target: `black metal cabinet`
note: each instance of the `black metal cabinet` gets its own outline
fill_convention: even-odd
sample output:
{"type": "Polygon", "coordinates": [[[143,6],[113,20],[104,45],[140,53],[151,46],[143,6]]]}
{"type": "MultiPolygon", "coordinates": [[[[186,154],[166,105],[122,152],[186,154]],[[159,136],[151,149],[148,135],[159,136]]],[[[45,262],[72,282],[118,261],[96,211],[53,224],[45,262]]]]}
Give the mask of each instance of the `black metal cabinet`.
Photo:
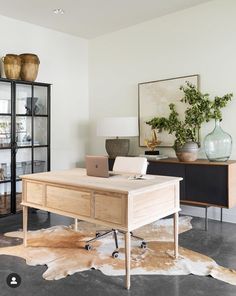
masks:
{"type": "Polygon", "coordinates": [[[22,81],[5,79],[1,78],[0,81],[0,217],[5,214],[16,213],[20,208],[21,195],[22,189],[21,175],[51,170],[50,169],[50,84],[44,83],[22,81]]]}

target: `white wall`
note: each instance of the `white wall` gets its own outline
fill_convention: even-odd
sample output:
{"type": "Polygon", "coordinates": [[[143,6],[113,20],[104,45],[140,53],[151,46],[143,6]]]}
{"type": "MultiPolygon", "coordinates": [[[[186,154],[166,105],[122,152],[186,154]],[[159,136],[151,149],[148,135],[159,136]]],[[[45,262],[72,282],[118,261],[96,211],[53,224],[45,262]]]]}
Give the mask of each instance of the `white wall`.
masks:
{"type": "Polygon", "coordinates": [[[89,116],[88,101],[88,42],[84,39],[75,37],[12,19],[0,16],[0,55],[1,57],[8,53],[14,53],[18,54],[28,52],[34,53],[38,55],[41,61],[37,81],[52,83],[51,130],[51,143],[52,149],[51,153],[52,159],[52,169],[58,169],[74,167],[79,163],[83,162],[85,152],[87,148],[88,120],[89,116]]]}
{"type": "MultiPolygon", "coordinates": [[[[232,91],[235,95],[234,101],[223,112],[223,120],[222,127],[232,135],[234,143],[236,139],[236,128],[235,121],[236,99],[236,40],[235,36],[236,28],[236,20],[235,16],[236,6],[236,0],[217,0],[143,23],[108,35],[91,40],[89,46],[90,120],[91,124],[90,135],[90,153],[104,153],[104,139],[96,137],[96,119],[108,116],[133,116],[138,115],[138,92],[137,84],[141,82],[194,74],[200,74],[201,86],[201,91],[220,96],[232,91]]],[[[224,211],[225,220],[236,222],[236,209],[224,211]]],[[[202,127],[202,138],[213,129],[213,122],[202,127]]],[[[132,144],[131,154],[137,154],[142,150],[138,148],[137,138],[132,144]]],[[[232,159],[236,159],[236,145],[233,145],[232,159]]],[[[214,210],[210,212],[210,217],[217,217],[218,211],[214,210]]],[[[195,208],[191,213],[201,214],[205,212],[195,208]]],[[[165,154],[173,155],[172,150],[164,150],[165,154]]],[[[205,156],[202,151],[200,157],[205,156]]],[[[185,212],[189,211],[184,207],[185,212]]]]}

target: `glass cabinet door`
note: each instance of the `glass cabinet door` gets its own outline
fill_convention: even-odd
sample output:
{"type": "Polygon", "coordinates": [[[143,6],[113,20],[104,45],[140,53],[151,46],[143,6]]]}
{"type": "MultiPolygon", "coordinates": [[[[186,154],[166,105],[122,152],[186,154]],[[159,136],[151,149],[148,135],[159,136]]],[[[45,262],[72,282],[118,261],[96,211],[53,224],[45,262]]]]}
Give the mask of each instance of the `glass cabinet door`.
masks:
{"type": "Polygon", "coordinates": [[[31,85],[26,85],[18,83],[16,85],[16,103],[15,101],[16,107],[16,115],[31,115],[31,109],[32,87],[31,85]]]}
{"type": "Polygon", "coordinates": [[[12,182],[11,169],[11,120],[11,83],[1,81],[0,84],[0,216],[5,215],[11,213],[11,186],[12,182]]]}
{"type": "Polygon", "coordinates": [[[35,117],[34,120],[34,146],[37,146],[48,145],[47,140],[47,118],[45,117],[35,117]]]}
{"type": "Polygon", "coordinates": [[[5,115],[7,116],[0,116],[0,149],[2,148],[6,149],[7,148],[11,148],[11,116],[9,115],[5,115]]]}
{"type": "Polygon", "coordinates": [[[47,147],[42,147],[44,148],[37,147],[39,148],[34,148],[34,161],[33,172],[35,173],[44,172],[48,171],[48,160],[47,147]]]}
{"type": "Polygon", "coordinates": [[[0,217],[4,214],[8,214],[17,212],[22,209],[20,205],[22,194],[22,181],[20,176],[33,173],[45,172],[50,169],[50,101],[50,84],[19,81],[0,78],[0,217]]]}
{"type": "Polygon", "coordinates": [[[10,182],[11,178],[11,150],[9,149],[5,149],[0,151],[0,183],[10,182]]]}
{"type": "Polygon", "coordinates": [[[48,145],[48,110],[48,87],[46,86],[40,86],[36,85],[33,89],[34,96],[35,102],[35,108],[33,117],[34,117],[33,123],[34,127],[33,132],[34,130],[34,138],[33,140],[34,146],[43,146],[48,145]]]}
{"type": "Polygon", "coordinates": [[[0,183],[0,218],[2,214],[3,215],[10,214],[11,212],[11,183],[0,183]]]}
{"type": "Polygon", "coordinates": [[[32,149],[30,148],[20,148],[17,150],[16,157],[16,178],[19,179],[21,175],[30,174],[32,173],[32,149]]]}
{"type": "Polygon", "coordinates": [[[10,148],[11,140],[11,84],[8,82],[0,82],[0,148],[10,148]]]}
{"type": "Polygon", "coordinates": [[[21,202],[22,200],[22,181],[18,181],[17,179],[16,183],[16,187],[15,202],[16,212],[18,212],[22,210],[21,202]]]}
{"type": "Polygon", "coordinates": [[[16,116],[15,138],[18,147],[31,146],[32,144],[32,121],[31,117],[27,116],[16,116]]]}
{"type": "Polygon", "coordinates": [[[8,82],[2,82],[1,80],[0,85],[0,114],[2,114],[6,115],[6,114],[10,115],[11,113],[11,84],[8,82]]]}
{"type": "Polygon", "coordinates": [[[48,102],[48,87],[42,86],[34,86],[34,114],[35,116],[40,115],[48,115],[48,106],[47,108],[48,102]]]}
{"type": "Polygon", "coordinates": [[[10,214],[11,210],[11,150],[9,149],[3,149],[5,150],[0,150],[0,215],[10,214]]]}

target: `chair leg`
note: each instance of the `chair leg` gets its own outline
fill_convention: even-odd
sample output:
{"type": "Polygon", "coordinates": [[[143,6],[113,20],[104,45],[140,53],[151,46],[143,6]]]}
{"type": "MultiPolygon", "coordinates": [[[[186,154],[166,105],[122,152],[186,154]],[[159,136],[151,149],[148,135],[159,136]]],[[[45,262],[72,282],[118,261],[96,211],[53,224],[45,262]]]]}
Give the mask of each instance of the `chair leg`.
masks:
{"type": "Polygon", "coordinates": [[[108,235],[113,233],[113,230],[110,230],[106,232],[105,233],[98,236],[94,238],[87,241],[86,242],[86,243],[90,243],[100,239],[108,235]]]}
{"type": "Polygon", "coordinates": [[[75,218],[74,221],[74,230],[77,231],[78,231],[78,219],[75,218]]]}
{"type": "MultiPolygon", "coordinates": [[[[115,245],[116,249],[115,250],[112,254],[113,259],[114,258],[117,258],[119,254],[118,236],[118,234],[119,232],[123,234],[125,233],[116,229],[113,229],[111,230],[104,232],[106,233],[100,234],[94,238],[90,239],[91,240],[86,241],[85,249],[90,250],[91,250],[92,246],[91,247],[90,243],[94,242],[111,234],[113,234],[114,239],[115,241],[115,245]]],[[[130,234],[131,237],[141,241],[141,248],[146,248],[147,246],[147,244],[144,239],[138,236],[133,235],[133,234],[131,231],[130,234]]]]}
{"type": "MultiPolygon", "coordinates": [[[[144,238],[134,235],[133,232],[130,232],[131,236],[131,238],[134,238],[143,242],[146,244],[144,238]]],[[[119,232],[125,235],[125,232],[120,230],[117,232],[119,232]]]]}
{"type": "Polygon", "coordinates": [[[118,250],[118,240],[117,235],[118,231],[114,229],[113,228],[113,232],[115,241],[116,250],[118,250]]]}
{"type": "Polygon", "coordinates": [[[139,240],[144,241],[144,239],[138,236],[136,236],[132,234],[131,233],[131,237],[136,239],[139,240]]]}

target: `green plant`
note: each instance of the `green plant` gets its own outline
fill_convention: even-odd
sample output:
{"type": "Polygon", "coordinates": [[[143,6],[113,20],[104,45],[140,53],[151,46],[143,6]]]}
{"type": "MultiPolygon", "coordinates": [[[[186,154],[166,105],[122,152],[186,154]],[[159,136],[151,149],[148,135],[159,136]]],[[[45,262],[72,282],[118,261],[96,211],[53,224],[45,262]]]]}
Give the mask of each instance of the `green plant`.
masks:
{"type": "Polygon", "coordinates": [[[179,101],[189,105],[185,111],[185,116],[183,120],[179,119],[179,114],[176,110],[176,106],[173,103],[169,105],[170,112],[169,117],[155,117],[149,121],[146,122],[146,124],[150,125],[152,129],[156,129],[160,131],[164,130],[175,136],[174,148],[175,150],[182,147],[187,141],[199,142],[199,131],[202,124],[212,119],[222,120],[222,115],[221,108],[225,107],[229,101],[231,101],[233,94],[231,93],[227,94],[222,97],[215,96],[214,100],[210,100],[209,94],[204,94],[199,91],[196,87],[189,82],[186,82],[186,86],[181,86],[179,90],[182,90],[184,94],[183,98],[179,101]]]}

